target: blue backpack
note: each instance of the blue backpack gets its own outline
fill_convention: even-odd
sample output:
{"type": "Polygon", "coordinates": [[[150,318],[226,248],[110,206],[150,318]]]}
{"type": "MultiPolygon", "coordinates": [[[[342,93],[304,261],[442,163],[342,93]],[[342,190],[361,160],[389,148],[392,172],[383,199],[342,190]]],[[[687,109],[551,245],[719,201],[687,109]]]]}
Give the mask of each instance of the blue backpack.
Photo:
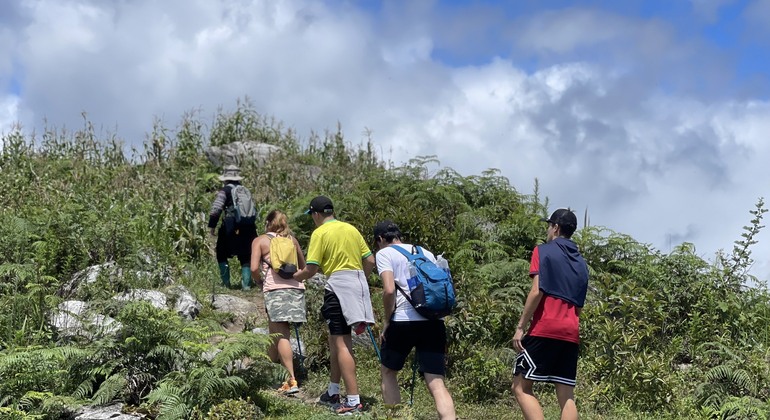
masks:
{"type": "Polygon", "coordinates": [[[430,319],[438,319],[451,313],[456,305],[455,292],[447,263],[445,268],[439,267],[427,257],[419,246],[414,246],[415,253],[410,253],[398,246],[392,246],[409,260],[409,269],[410,277],[407,282],[409,286],[411,298],[396,284],[398,289],[421,316],[430,319]]]}

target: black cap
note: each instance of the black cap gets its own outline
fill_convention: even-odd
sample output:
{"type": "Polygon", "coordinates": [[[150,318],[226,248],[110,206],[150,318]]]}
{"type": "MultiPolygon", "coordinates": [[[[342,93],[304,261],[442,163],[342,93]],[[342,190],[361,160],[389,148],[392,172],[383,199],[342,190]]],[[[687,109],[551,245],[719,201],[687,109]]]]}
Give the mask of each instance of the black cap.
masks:
{"type": "Polygon", "coordinates": [[[575,231],[577,227],[577,218],[571,209],[567,208],[567,209],[562,208],[557,210],[553,212],[550,218],[540,218],[541,221],[550,223],[558,225],[563,228],[563,230],[570,233],[575,231]]]}
{"type": "Polygon", "coordinates": [[[390,220],[386,220],[376,223],[373,230],[373,238],[376,243],[377,238],[383,236],[388,233],[392,233],[399,237],[401,236],[401,232],[399,228],[395,223],[390,220]]]}
{"type": "Polygon", "coordinates": [[[311,200],[308,210],[305,211],[305,214],[311,214],[312,212],[325,213],[333,213],[334,207],[332,201],[328,197],[324,196],[318,196],[311,200]]]}

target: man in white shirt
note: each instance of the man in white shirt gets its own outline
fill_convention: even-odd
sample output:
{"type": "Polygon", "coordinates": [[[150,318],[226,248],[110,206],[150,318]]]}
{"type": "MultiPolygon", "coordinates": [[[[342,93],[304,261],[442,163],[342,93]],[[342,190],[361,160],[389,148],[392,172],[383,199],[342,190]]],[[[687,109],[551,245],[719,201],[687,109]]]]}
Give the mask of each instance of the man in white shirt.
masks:
{"type": "MultiPolygon", "coordinates": [[[[409,252],[416,252],[413,245],[401,242],[402,234],[396,224],[391,221],[384,221],[376,224],[374,228],[374,240],[378,250],[375,258],[378,271],[383,283],[383,300],[385,317],[381,337],[381,367],[383,400],[386,405],[400,404],[400,393],[397,381],[397,374],[403,367],[410,351],[415,348],[420,371],[435,402],[440,420],[455,419],[456,415],[452,398],[444,384],[447,335],[443,319],[431,320],[420,315],[403,295],[410,293],[407,281],[409,274],[408,258],[392,247],[400,247],[409,252]]],[[[431,252],[423,248],[423,252],[431,261],[435,262],[435,257],[431,252]]]]}

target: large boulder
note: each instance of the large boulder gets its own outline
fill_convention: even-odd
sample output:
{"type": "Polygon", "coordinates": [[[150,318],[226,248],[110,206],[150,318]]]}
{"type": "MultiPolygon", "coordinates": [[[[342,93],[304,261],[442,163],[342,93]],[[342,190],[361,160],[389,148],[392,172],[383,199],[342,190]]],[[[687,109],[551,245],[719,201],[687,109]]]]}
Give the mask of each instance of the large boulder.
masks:
{"type": "Polygon", "coordinates": [[[146,416],[139,414],[140,415],[125,414],[122,412],[123,406],[122,402],[104,406],[90,406],[82,407],[75,419],[76,420],[132,420],[146,418],[146,416]]]}
{"type": "Polygon", "coordinates": [[[112,298],[122,302],[141,301],[146,301],[156,308],[167,310],[172,304],[174,311],[187,320],[191,320],[198,316],[202,306],[187,288],[181,285],[175,285],[169,287],[163,292],[157,290],[141,289],[132,289],[112,298]]]}
{"type": "Polygon", "coordinates": [[[67,283],[63,284],[57,292],[58,295],[65,298],[73,298],[78,297],[78,291],[84,285],[91,284],[102,278],[111,284],[119,283],[126,278],[140,280],[145,283],[165,285],[173,284],[174,280],[165,271],[161,270],[145,271],[147,270],[125,270],[117,265],[113,260],[105,263],[88,267],[74,274],[73,276],[67,283]]]}
{"type": "Polygon", "coordinates": [[[253,162],[260,166],[266,163],[271,156],[276,153],[281,151],[280,147],[274,145],[253,141],[238,141],[220,146],[209,146],[204,152],[209,161],[215,166],[220,167],[231,164],[236,165],[240,165],[244,162],[253,162]]]}
{"type": "Polygon", "coordinates": [[[91,266],[74,274],[70,281],[61,286],[57,293],[60,297],[69,298],[76,294],[79,287],[84,284],[90,284],[95,282],[102,276],[107,276],[110,278],[118,277],[122,276],[122,271],[113,260],[103,264],[91,266]]]}
{"type": "Polygon", "coordinates": [[[191,320],[197,317],[202,308],[201,304],[195,297],[186,287],[180,285],[176,285],[166,289],[166,294],[169,296],[170,300],[174,302],[174,309],[179,315],[188,320],[191,320]]]}
{"type": "Polygon", "coordinates": [[[211,300],[214,310],[231,314],[232,318],[223,325],[229,332],[241,332],[245,330],[246,325],[249,320],[263,320],[267,318],[264,312],[264,308],[260,308],[256,303],[234,296],[226,294],[215,294],[211,300]]]}
{"type": "Polygon", "coordinates": [[[58,305],[57,310],[52,313],[49,321],[51,325],[58,333],[61,338],[65,338],[81,337],[89,339],[115,334],[122,328],[122,324],[110,317],[90,311],[88,303],[81,301],[72,300],[62,302],[58,305]]]}
{"type": "Polygon", "coordinates": [[[112,298],[124,302],[135,301],[147,301],[154,307],[160,309],[167,309],[167,296],[163,293],[157,290],[139,289],[133,289],[112,298]]]}

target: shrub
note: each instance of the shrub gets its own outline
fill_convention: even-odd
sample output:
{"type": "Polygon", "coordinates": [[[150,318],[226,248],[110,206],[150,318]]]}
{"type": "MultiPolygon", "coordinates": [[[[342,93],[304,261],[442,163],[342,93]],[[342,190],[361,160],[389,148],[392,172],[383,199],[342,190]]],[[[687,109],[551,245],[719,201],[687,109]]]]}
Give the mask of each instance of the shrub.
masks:
{"type": "Polygon", "coordinates": [[[211,407],[207,414],[206,420],[228,420],[232,419],[255,420],[265,418],[259,407],[253,404],[250,399],[245,400],[239,399],[235,400],[231,399],[227,399],[220,403],[211,407]]]}

